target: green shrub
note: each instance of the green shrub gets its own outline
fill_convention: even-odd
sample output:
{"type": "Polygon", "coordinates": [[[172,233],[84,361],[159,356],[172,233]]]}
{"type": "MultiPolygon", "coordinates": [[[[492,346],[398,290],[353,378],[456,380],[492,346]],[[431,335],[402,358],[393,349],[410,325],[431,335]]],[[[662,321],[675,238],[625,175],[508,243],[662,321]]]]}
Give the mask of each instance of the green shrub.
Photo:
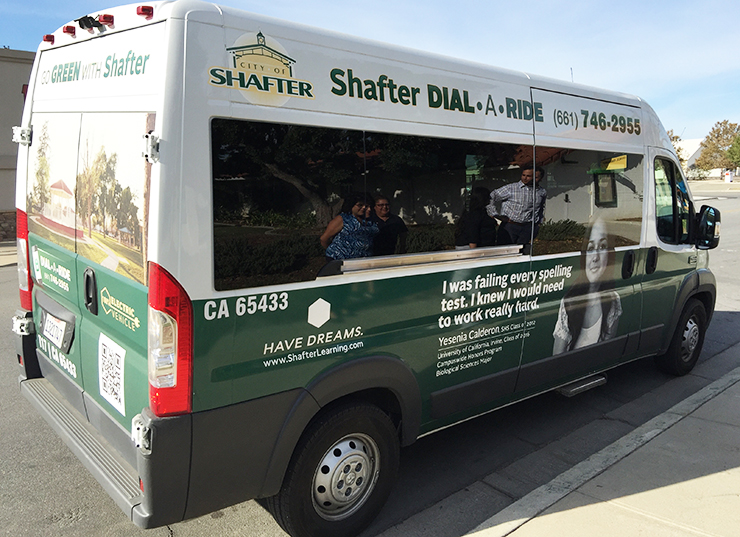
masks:
{"type": "Polygon", "coordinates": [[[215,279],[218,280],[277,274],[286,274],[300,269],[309,263],[312,258],[318,257],[323,258],[323,250],[317,236],[292,235],[259,244],[250,244],[249,237],[216,238],[214,246],[215,258],[215,279]]]}
{"type": "Polygon", "coordinates": [[[576,239],[581,240],[585,236],[586,230],[586,226],[569,219],[554,222],[550,221],[544,222],[540,227],[538,237],[539,240],[549,241],[566,240],[576,239]]]}
{"type": "Polygon", "coordinates": [[[259,226],[297,230],[310,229],[316,226],[316,219],[315,214],[308,212],[303,212],[296,214],[283,214],[271,210],[269,211],[250,211],[244,220],[245,224],[249,226],[259,226]]]}
{"type": "Polygon", "coordinates": [[[446,224],[430,225],[409,226],[409,230],[407,238],[407,252],[412,253],[437,251],[453,249],[455,244],[454,232],[455,226],[446,224]]]}

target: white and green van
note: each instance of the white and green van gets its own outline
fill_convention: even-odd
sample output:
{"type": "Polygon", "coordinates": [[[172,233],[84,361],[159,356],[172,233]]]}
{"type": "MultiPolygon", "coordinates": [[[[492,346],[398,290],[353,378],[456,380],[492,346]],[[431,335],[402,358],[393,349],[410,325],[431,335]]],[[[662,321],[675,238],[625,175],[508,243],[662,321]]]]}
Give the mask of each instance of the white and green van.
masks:
{"type": "MultiPolygon", "coordinates": [[[[393,486],[401,448],[436,430],[551,389],[574,393],[604,381],[603,372],[628,361],[653,356],[662,369],[681,376],[695,366],[717,295],[706,252],[718,244],[720,214],[709,206],[697,211],[667,134],[652,109],[639,98],[347,37],[195,0],[125,5],[78,18],[43,39],[35,60],[18,140],[17,194],[20,309],[14,319],[21,390],[137,526],[149,528],[192,518],[253,498],[263,498],[280,525],[293,536],[357,535],[377,514],[393,486]],[[529,244],[455,249],[455,227],[481,186],[489,192],[518,182],[523,170],[542,169],[540,188],[546,191],[545,217],[529,244]],[[385,199],[406,227],[404,247],[386,254],[328,262],[318,237],[354,191],[385,199]]],[[[523,208],[536,199],[530,187],[523,208]]]]}

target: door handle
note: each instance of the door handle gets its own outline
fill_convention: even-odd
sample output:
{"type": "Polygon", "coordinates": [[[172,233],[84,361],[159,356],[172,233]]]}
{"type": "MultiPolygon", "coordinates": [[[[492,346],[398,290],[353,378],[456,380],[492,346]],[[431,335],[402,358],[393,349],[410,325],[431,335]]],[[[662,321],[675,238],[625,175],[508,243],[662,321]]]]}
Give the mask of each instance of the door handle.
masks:
{"type": "Polygon", "coordinates": [[[87,267],[84,272],[83,277],[84,299],[84,306],[94,315],[98,315],[98,300],[97,285],[95,273],[91,267],[87,267]]]}
{"type": "Polygon", "coordinates": [[[634,271],[635,260],[635,256],[634,251],[631,250],[626,252],[623,259],[622,270],[622,279],[629,279],[632,275],[634,271]]]}
{"type": "Polygon", "coordinates": [[[646,274],[651,274],[655,271],[657,267],[658,257],[658,248],[655,246],[649,248],[647,255],[646,268],[646,274]]]}

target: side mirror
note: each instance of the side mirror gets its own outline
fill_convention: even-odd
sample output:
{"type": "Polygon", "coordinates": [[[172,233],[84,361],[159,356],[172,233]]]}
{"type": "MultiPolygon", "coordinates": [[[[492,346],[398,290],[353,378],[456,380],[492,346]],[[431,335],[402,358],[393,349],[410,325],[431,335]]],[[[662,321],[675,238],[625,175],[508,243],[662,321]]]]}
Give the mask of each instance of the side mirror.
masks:
{"type": "Polygon", "coordinates": [[[697,216],[697,223],[696,244],[697,248],[704,250],[712,249],[717,247],[719,243],[721,218],[719,210],[709,206],[703,206],[697,216]]]}

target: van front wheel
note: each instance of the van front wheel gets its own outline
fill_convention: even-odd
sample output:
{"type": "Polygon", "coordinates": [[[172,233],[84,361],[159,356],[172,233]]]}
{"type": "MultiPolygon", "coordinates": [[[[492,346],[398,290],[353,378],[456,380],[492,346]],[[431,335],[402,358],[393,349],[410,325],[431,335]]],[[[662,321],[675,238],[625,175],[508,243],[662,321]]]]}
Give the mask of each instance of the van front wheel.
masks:
{"type": "Polygon", "coordinates": [[[298,445],[285,477],[281,491],[265,503],[282,528],[293,537],[340,537],[357,535],[373,520],[384,504],[396,479],[399,463],[399,440],[394,424],[384,412],[375,406],[363,403],[353,403],[332,409],[318,419],[305,433],[298,445]]]}
{"type": "Polygon", "coordinates": [[[706,312],[702,303],[696,299],[690,299],[687,303],[668,349],[666,353],[655,358],[656,363],[661,371],[677,376],[682,376],[690,372],[695,365],[701,352],[706,329],[706,312]]]}

